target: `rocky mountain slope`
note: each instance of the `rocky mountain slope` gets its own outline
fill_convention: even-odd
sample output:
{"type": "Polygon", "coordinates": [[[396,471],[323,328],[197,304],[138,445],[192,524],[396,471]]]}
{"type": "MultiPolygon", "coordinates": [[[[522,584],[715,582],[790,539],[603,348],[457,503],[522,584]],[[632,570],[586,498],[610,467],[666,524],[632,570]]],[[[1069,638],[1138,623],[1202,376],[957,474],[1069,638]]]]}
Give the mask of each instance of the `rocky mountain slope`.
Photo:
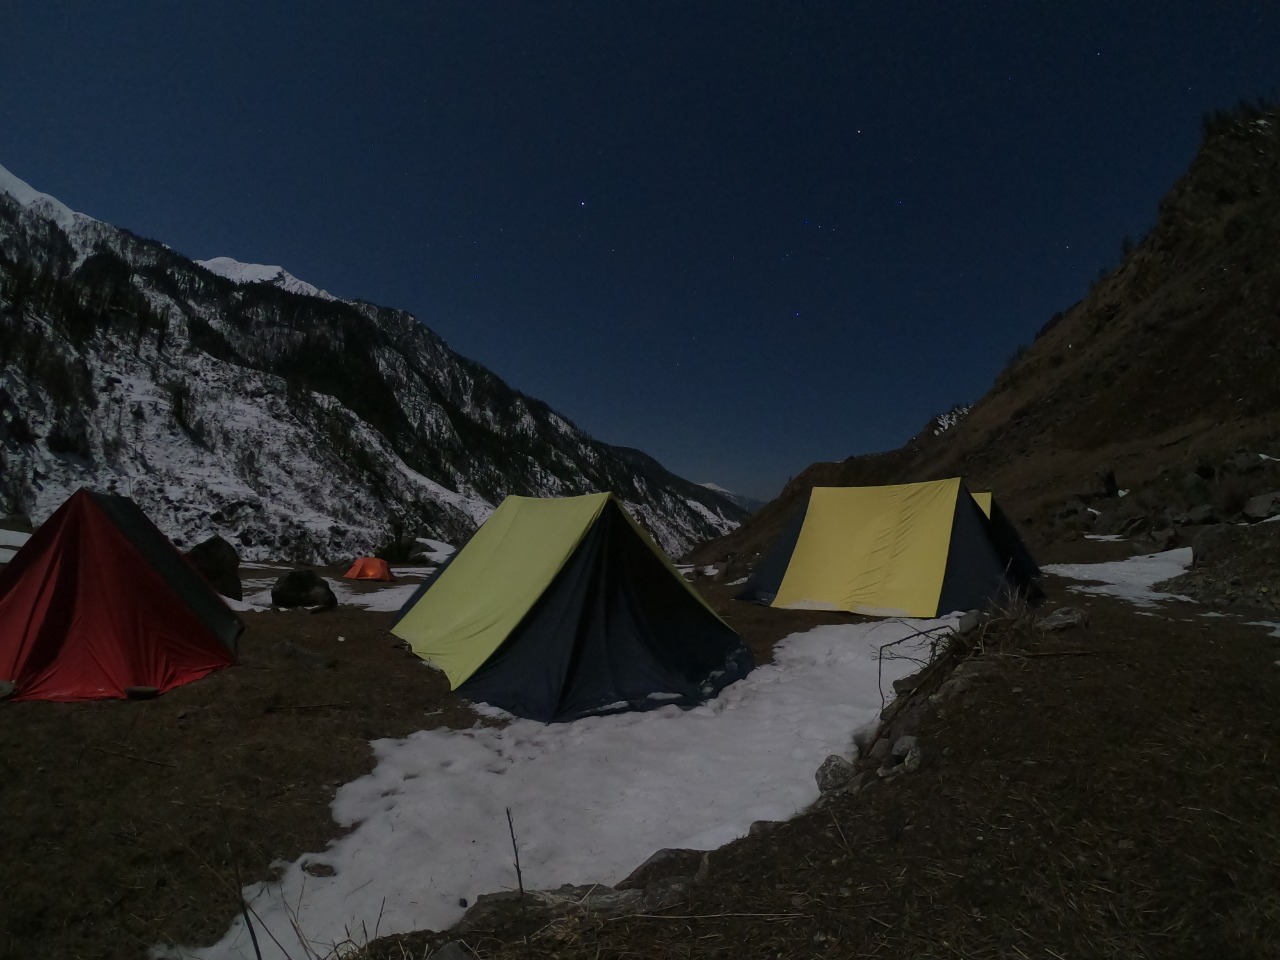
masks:
{"type": "Polygon", "coordinates": [[[411,314],[363,302],[339,300],[281,270],[220,258],[197,264],[163,245],[77,213],[0,169],[0,510],[41,522],[79,485],[130,495],[181,546],[218,532],[245,557],[335,562],[424,536],[457,543],[471,532],[507,494],[558,496],[612,489],[669,553],[736,527],[746,511],[714,491],[677,477],[646,456],[595,441],[544,403],[513,390],[483,366],[459,356],[411,314]]]}
{"type": "Polygon", "coordinates": [[[1188,171],[1162,200],[1154,229],[1137,244],[1126,241],[1120,267],[1098,279],[1085,299],[1047,321],[1030,347],[1021,348],[987,394],[968,410],[948,411],[898,450],[809,466],[742,528],[692,554],[701,563],[732,555],[744,564],[771,542],[813,486],[901,483],[963,474],[974,489],[993,489],[1033,544],[1050,542],[1065,531],[1127,514],[1151,529],[1202,506],[1226,520],[1251,495],[1280,488],[1280,426],[1280,260],[1275,255],[1275,239],[1280,233],[1280,110],[1243,106],[1238,112],[1207,118],[1202,146],[1188,171]],[[1120,490],[1131,492],[1123,505],[1120,490]]]}

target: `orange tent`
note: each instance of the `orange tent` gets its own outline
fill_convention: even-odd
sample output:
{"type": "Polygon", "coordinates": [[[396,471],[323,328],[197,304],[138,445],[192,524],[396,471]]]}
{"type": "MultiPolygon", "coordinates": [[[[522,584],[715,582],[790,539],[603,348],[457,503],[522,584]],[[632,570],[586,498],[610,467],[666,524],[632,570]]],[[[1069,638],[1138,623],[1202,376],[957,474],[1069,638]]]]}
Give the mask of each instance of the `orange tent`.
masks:
{"type": "Polygon", "coordinates": [[[392,574],[386,561],[381,559],[370,557],[362,557],[357,559],[348,571],[344,574],[344,578],[349,579],[387,581],[392,581],[396,579],[392,574]]]}

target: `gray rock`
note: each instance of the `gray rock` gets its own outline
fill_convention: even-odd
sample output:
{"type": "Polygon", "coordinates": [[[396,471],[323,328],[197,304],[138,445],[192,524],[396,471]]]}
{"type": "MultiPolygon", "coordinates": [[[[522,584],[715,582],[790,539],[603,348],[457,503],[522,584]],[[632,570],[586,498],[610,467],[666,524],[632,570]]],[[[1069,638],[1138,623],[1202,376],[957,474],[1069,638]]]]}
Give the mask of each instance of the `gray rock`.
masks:
{"type": "Polygon", "coordinates": [[[478,929],[492,929],[521,918],[543,923],[562,916],[587,913],[606,918],[638,912],[643,908],[645,893],[637,889],[619,890],[603,885],[566,885],[552,890],[525,891],[523,897],[518,890],[481,895],[453,929],[463,934],[478,929]]]}
{"type": "Polygon", "coordinates": [[[923,680],[923,671],[918,671],[906,677],[894,680],[892,684],[893,689],[896,695],[903,696],[915,690],[923,680]]]}
{"type": "Polygon", "coordinates": [[[1088,622],[1087,614],[1079,608],[1071,607],[1062,607],[1037,621],[1036,626],[1041,631],[1057,631],[1086,626],[1088,622]]]}
{"type": "Polygon", "coordinates": [[[881,763],[891,756],[891,742],[886,738],[881,738],[875,742],[868,755],[868,759],[874,764],[881,763]]]}
{"type": "Polygon", "coordinates": [[[923,756],[922,750],[919,746],[915,746],[903,757],[900,765],[903,771],[907,773],[914,773],[918,771],[921,765],[923,756]]]}
{"type": "Polygon", "coordinates": [[[999,674],[999,667],[993,661],[971,658],[963,661],[954,668],[951,679],[962,679],[971,681],[978,680],[990,680],[999,674]]]}
{"type": "Polygon", "coordinates": [[[474,960],[475,955],[472,951],[459,941],[449,941],[443,945],[430,955],[430,960],[474,960]]]}
{"type": "Polygon", "coordinates": [[[1202,504],[1190,509],[1186,515],[1186,520],[1189,525],[1202,526],[1217,522],[1217,517],[1214,508],[1208,504],[1202,504]]]}
{"type": "Polygon", "coordinates": [[[839,755],[828,755],[814,776],[821,793],[830,793],[847,785],[853,778],[857,771],[852,763],[839,755]]]}
{"type": "Polygon", "coordinates": [[[1265,520],[1280,513],[1280,491],[1274,491],[1250,498],[1245,504],[1242,510],[1243,515],[1248,519],[1258,521],[1265,520]]]}
{"type": "Polygon", "coordinates": [[[894,741],[891,751],[892,756],[899,759],[906,757],[913,750],[918,749],[918,738],[914,736],[903,736],[894,741]]]}
{"type": "Polygon", "coordinates": [[[664,848],[655,852],[643,863],[632,871],[625,879],[614,886],[615,890],[642,889],[654,883],[677,877],[692,877],[697,875],[706,856],[706,851],[678,848],[664,848]]]}
{"type": "Polygon", "coordinates": [[[965,636],[971,633],[979,627],[983,621],[983,615],[977,610],[971,610],[962,615],[955,629],[956,633],[961,636],[965,636]]]}
{"type": "Polygon", "coordinates": [[[337,606],[337,599],[328,583],[313,570],[295,569],[277,579],[272,589],[272,605],[279,607],[296,607],[303,606],[327,610],[337,606]]]}
{"type": "Polygon", "coordinates": [[[958,701],[966,695],[973,687],[972,681],[964,677],[952,676],[940,686],[937,692],[929,698],[934,704],[950,705],[958,701]]]}
{"type": "Polygon", "coordinates": [[[1171,527],[1165,529],[1153,531],[1150,535],[1151,552],[1162,552],[1174,548],[1180,541],[1180,537],[1177,531],[1171,527]]]}

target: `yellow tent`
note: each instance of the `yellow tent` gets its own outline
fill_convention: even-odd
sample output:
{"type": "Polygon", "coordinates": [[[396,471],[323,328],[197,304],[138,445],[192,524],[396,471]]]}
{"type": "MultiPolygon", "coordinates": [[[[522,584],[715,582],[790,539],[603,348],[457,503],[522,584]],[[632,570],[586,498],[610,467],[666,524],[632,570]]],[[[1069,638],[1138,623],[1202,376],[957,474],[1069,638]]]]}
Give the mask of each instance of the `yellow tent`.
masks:
{"type": "Polygon", "coordinates": [[[986,511],[958,478],[878,487],[815,487],[802,514],[752,576],[738,597],[781,608],[839,610],[874,616],[933,617],[953,610],[975,608],[1017,589],[1028,589],[1038,572],[1022,547],[1007,542],[1013,528],[997,533],[987,513],[991,508],[990,494],[985,494],[986,511]]]}
{"type": "Polygon", "coordinates": [[[647,705],[699,702],[751,670],[751,655],[737,635],[705,603],[611,493],[557,499],[508,497],[462,550],[406,603],[392,633],[409,642],[415,653],[441,668],[459,693],[533,719],[556,720],[647,705]]]}

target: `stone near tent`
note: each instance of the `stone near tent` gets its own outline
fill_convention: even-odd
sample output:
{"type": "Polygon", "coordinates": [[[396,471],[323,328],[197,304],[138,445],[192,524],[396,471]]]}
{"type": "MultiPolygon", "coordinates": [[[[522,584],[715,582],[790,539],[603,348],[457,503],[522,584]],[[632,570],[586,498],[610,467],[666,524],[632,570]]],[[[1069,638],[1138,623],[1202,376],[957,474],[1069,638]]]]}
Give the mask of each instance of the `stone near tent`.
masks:
{"type": "Polygon", "coordinates": [[[1036,622],[1036,627],[1043,631],[1057,631],[1086,626],[1088,621],[1087,616],[1083,610],[1073,607],[1062,607],[1036,622]]]}
{"type": "Polygon", "coordinates": [[[474,960],[475,954],[464,944],[460,941],[448,941],[430,955],[430,960],[474,960]]]}
{"type": "Polygon", "coordinates": [[[707,851],[679,848],[664,848],[657,851],[620,882],[614,885],[614,890],[645,889],[656,883],[680,879],[691,880],[704,873],[707,856],[707,851]]]}
{"type": "Polygon", "coordinates": [[[842,788],[852,780],[857,771],[856,767],[846,759],[838,755],[829,755],[815,773],[815,779],[821,793],[825,794],[842,788]]]}
{"type": "Polygon", "coordinates": [[[1133,497],[1127,497],[1103,511],[1095,524],[1095,528],[1099,533],[1130,536],[1151,528],[1152,520],[1146,508],[1133,497]]]}
{"type": "Polygon", "coordinates": [[[220,535],[214,535],[193,547],[185,553],[186,558],[207,581],[223,596],[239,601],[243,599],[241,581],[239,575],[240,558],[234,547],[220,535]]]}
{"type": "Polygon", "coordinates": [[[1218,519],[1214,507],[1208,504],[1201,504],[1190,509],[1186,515],[1186,520],[1189,525],[1201,526],[1216,523],[1218,519]]]}
{"type": "Polygon", "coordinates": [[[1243,515],[1250,520],[1258,521],[1265,520],[1280,514],[1280,491],[1274,491],[1253,497],[1246,502],[1242,510],[1243,515]]]}
{"type": "Polygon", "coordinates": [[[327,582],[312,570],[295,569],[278,578],[272,589],[272,605],[280,607],[317,607],[321,609],[331,609],[337,606],[337,598],[327,582]]]}
{"type": "Polygon", "coordinates": [[[1201,529],[1192,540],[1192,549],[1193,565],[1199,566],[1227,556],[1232,552],[1233,543],[1236,539],[1235,528],[1227,524],[1218,524],[1201,529]]]}

